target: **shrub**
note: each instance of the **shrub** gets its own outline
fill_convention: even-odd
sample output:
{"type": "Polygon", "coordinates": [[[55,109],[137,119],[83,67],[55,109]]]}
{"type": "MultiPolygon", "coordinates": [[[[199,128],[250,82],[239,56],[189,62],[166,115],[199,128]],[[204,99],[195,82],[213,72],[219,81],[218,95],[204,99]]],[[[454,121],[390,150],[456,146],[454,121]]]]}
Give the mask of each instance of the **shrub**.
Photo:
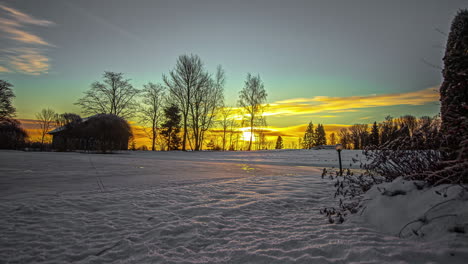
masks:
{"type": "Polygon", "coordinates": [[[6,118],[0,119],[0,149],[18,149],[24,147],[25,141],[28,136],[24,129],[20,128],[20,122],[14,119],[6,118]]]}

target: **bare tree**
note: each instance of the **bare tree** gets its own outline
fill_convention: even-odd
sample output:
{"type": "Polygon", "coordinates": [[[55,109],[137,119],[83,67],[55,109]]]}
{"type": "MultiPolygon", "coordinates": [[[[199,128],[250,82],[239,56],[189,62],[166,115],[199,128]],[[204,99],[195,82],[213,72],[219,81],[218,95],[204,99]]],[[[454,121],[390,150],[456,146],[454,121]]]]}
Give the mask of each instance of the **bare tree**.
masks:
{"type": "Polygon", "coordinates": [[[151,150],[155,151],[156,147],[157,131],[161,121],[163,113],[163,109],[164,87],[159,84],[155,84],[151,83],[144,85],[144,89],[142,91],[143,99],[142,101],[143,105],[140,111],[140,120],[143,126],[149,126],[150,130],[151,131],[147,131],[146,127],[143,128],[145,132],[152,141],[152,145],[151,150]]]}
{"type": "Polygon", "coordinates": [[[113,114],[126,119],[132,117],[135,113],[137,109],[135,98],[139,93],[140,91],[132,86],[129,79],[124,79],[123,73],[105,72],[103,76],[104,82],[94,82],[89,90],[85,92],[85,96],[79,99],[75,104],[81,106],[83,113],[92,115],[95,114],[113,114]]]}
{"type": "Polygon", "coordinates": [[[41,145],[43,145],[47,134],[50,130],[56,126],[56,122],[58,118],[58,117],[54,110],[48,108],[46,109],[42,109],[41,112],[37,113],[36,114],[37,123],[40,127],[41,137],[41,145]]]}
{"type": "Polygon", "coordinates": [[[194,92],[193,100],[190,106],[190,117],[192,132],[192,137],[194,138],[195,150],[201,150],[203,145],[205,134],[214,124],[214,118],[223,105],[224,98],[223,95],[225,80],[224,70],[219,65],[214,80],[210,79],[205,85],[196,86],[194,92]]]}
{"type": "Polygon", "coordinates": [[[354,145],[354,149],[361,149],[365,147],[368,136],[368,124],[355,124],[348,128],[351,133],[351,137],[354,145]]]}
{"type": "Polygon", "coordinates": [[[175,68],[169,74],[169,76],[163,75],[164,82],[168,89],[173,101],[177,104],[181,111],[182,117],[183,129],[182,150],[186,150],[188,142],[194,150],[199,150],[202,148],[205,132],[212,126],[216,112],[223,101],[223,90],[225,79],[224,72],[219,65],[214,79],[212,79],[209,73],[205,71],[202,61],[197,55],[183,55],[178,58],[175,68]],[[191,130],[193,142],[189,140],[189,129],[191,130]]]}
{"type": "Polygon", "coordinates": [[[195,91],[197,88],[208,85],[210,79],[208,74],[204,70],[203,64],[200,58],[195,55],[180,55],[173,70],[169,72],[169,76],[163,75],[163,80],[169,91],[172,98],[177,104],[181,111],[182,117],[183,129],[182,150],[186,150],[188,131],[190,107],[192,103],[195,91]]]}
{"type": "MultiPolygon", "coordinates": [[[[231,125],[232,127],[232,117],[233,109],[230,107],[223,106],[220,112],[221,118],[220,122],[222,129],[222,150],[224,151],[226,150],[227,138],[228,130],[231,125]]],[[[232,132],[231,134],[231,141],[232,139],[232,132]]]]}
{"type": "Polygon", "coordinates": [[[340,144],[342,144],[344,148],[348,149],[350,148],[351,140],[351,136],[347,128],[341,128],[338,133],[340,140],[339,139],[340,144]]]}
{"type": "Polygon", "coordinates": [[[248,122],[250,126],[250,137],[248,149],[250,151],[252,147],[253,136],[254,134],[254,130],[257,121],[261,120],[264,109],[266,102],[267,96],[267,92],[265,91],[263,82],[261,80],[259,75],[253,76],[248,72],[247,78],[245,82],[244,88],[240,92],[238,104],[245,111],[248,122]]]}

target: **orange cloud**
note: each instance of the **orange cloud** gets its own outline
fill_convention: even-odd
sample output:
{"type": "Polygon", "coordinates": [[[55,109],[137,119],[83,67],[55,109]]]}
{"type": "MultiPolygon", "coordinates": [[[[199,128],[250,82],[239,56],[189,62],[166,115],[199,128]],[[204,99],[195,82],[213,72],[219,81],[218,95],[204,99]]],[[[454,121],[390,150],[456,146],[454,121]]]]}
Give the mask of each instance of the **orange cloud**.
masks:
{"type": "Polygon", "coordinates": [[[3,31],[10,34],[10,38],[17,41],[29,44],[51,45],[38,36],[27,32],[23,30],[21,30],[11,27],[6,27],[2,28],[0,27],[3,31]]]}
{"type": "Polygon", "coordinates": [[[11,72],[9,69],[3,66],[0,66],[0,73],[3,72],[11,72]]]}
{"type": "Polygon", "coordinates": [[[45,73],[47,73],[50,67],[49,62],[49,58],[43,55],[40,50],[32,48],[20,48],[16,49],[7,50],[5,53],[11,67],[20,72],[32,75],[39,75],[45,73]]]}
{"type": "Polygon", "coordinates": [[[49,26],[55,24],[52,22],[47,20],[37,19],[16,9],[12,8],[0,3],[0,32],[1,30],[0,38],[8,39],[7,45],[11,45],[9,49],[8,46],[0,51],[0,62],[6,66],[0,66],[0,73],[16,72],[33,75],[37,75],[47,73],[50,67],[49,60],[44,53],[44,50],[31,47],[31,45],[36,46],[54,46],[39,36],[26,30],[25,27],[29,25],[40,26],[49,26]],[[28,46],[18,46],[27,44],[28,46]]]}
{"type": "Polygon", "coordinates": [[[38,19],[35,18],[16,9],[12,8],[0,3],[0,9],[4,10],[8,15],[17,21],[21,22],[21,23],[37,25],[42,26],[46,26],[53,25],[54,23],[50,21],[38,19]]]}
{"type": "Polygon", "coordinates": [[[359,111],[356,109],[399,105],[422,105],[430,102],[434,102],[439,100],[438,86],[429,88],[413,92],[363,96],[336,97],[318,96],[311,98],[297,98],[277,101],[269,105],[266,115],[282,115],[286,116],[312,114],[327,112],[333,113],[350,112],[354,112],[359,111]]]}

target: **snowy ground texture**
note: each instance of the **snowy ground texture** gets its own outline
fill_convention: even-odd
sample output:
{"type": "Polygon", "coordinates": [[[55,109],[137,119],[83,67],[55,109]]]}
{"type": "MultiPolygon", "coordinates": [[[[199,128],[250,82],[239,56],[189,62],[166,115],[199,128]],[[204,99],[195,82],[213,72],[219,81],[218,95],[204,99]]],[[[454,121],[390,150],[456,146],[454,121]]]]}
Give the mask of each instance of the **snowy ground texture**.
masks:
{"type": "MultiPolygon", "coordinates": [[[[375,188],[369,191],[363,216],[356,216],[341,225],[330,225],[319,212],[320,207],[335,206],[333,182],[320,178],[322,167],[337,163],[336,152],[327,150],[301,151],[283,151],[257,152],[184,152],[133,152],[112,155],[69,153],[45,153],[0,151],[0,263],[190,263],[456,263],[468,263],[468,238],[466,234],[439,230],[436,237],[429,235],[436,225],[423,226],[419,231],[428,235],[401,239],[397,236],[401,226],[425,213],[434,204],[457,196],[456,189],[449,190],[446,198],[427,189],[425,208],[413,208],[405,197],[415,200],[419,191],[409,187],[407,194],[382,198],[381,191],[375,188]]],[[[466,199],[451,204],[451,208],[466,208],[458,218],[446,217],[447,228],[467,222],[466,199]]],[[[359,152],[343,151],[345,165],[359,152]]],[[[401,189],[404,183],[381,186],[387,189],[401,189]]],[[[420,227],[411,225],[404,233],[411,230],[420,227]]],[[[448,214],[435,209],[431,213],[448,214]]]]}

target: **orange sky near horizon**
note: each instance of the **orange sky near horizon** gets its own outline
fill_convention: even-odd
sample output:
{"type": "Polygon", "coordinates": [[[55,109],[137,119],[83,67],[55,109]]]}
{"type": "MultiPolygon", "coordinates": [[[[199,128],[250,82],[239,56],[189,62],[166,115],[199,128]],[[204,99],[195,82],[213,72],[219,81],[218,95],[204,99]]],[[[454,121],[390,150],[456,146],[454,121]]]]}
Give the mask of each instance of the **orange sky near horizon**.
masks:
{"type": "MultiPolygon", "coordinates": [[[[308,124],[303,124],[299,125],[286,127],[268,127],[265,133],[268,141],[275,142],[278,136],[283,137],[285,148],[289,148],[295,144],[297,145],[299,138],[303,137],[308,124]]],[[[29,119],[19,119],[21,126],[25,129],[29,136],[29,141],[39,141],[41,136],[41,132],[37,123],[37,120],[29,119]]],[[[141,126],[132,124],[131,126],[137,148],[146,145],[149,149],[151,145],[151,140],[146,136],[141,126]]],[[[328,137],[332,133],[336,133],[342,128],[351,126],[350,125],[334,124],[323,124],[328,137]]],[[[218,144],[221,140],[221,130],[217,129],[212,129],[208,136],[208,140],[218,138],[218,144]]],[[[242,131],[246,129],[238,129],[242,131]]],[[[47,140],[51,140],[50,136],[47,140]]]]}

